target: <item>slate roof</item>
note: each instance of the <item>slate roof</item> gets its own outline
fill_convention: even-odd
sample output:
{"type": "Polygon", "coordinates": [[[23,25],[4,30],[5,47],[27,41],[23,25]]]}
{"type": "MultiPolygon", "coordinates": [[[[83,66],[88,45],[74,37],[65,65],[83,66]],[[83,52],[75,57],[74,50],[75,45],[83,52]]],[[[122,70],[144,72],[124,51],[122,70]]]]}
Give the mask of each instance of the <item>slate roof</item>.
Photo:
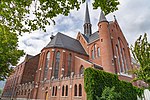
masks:
{"type": "Polygon", "coordinates": [[[78,40],[74,39],[59,32],[55,35],[55,36],[48,44],[45,48],[54,47],[62,48],[70,50],[77,52],[81,54],[87,55],[87,54],[82,46],[78,40]]]}
{"type": "Polygon", "coordinates": [[[85,39],[88,43],[91,43],[96,40],[99,39],[98,31],[95,32],[89,36],[89,40],[84,34],[82,34],[85,39]]]}
{"type": "Polygon", "coordinates": [[[103,22],[106,21],[107,23],[107,20],[103,12],[104,11],[101,11],[100,18],[99,17],[99,22],[103,22]]]}

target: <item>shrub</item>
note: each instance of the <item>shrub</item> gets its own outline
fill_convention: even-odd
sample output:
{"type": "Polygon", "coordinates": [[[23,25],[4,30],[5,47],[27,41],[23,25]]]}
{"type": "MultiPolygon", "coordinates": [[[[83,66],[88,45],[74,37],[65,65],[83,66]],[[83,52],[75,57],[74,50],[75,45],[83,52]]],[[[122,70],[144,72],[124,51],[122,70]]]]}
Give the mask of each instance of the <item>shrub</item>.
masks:
{"type": "Polygon", "coordinates": [[[84,75],[84,87],[87,94],[87,100],[97,100],[96,96],[97,97],[101,97],[104,89],[105,87],[109,87],[110,88],[115,87],[114,90],[116,92],[120,94],[120,98],[116,99],[119,100],[135,100],[137,99],[137,95],[141,93],[141,89],[138,89],[133,86],[132,85],[132,84],[128,82],[122,81],[119,80],[117,75],[111,73],[105,72],[101,70],[97,70],[92,68],[87,68],[86,70],[85,68],[84,75]]]}

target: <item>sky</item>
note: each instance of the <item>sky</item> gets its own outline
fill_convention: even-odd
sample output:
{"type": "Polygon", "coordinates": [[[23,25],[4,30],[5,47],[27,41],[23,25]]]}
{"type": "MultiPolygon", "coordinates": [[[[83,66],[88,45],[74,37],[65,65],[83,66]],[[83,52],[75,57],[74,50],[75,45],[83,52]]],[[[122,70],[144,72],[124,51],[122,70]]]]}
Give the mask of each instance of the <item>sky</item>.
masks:
{"type": "MultiPolygon", "coordinates": [[[[67,16],[60,15],[55,18],[54,19],[56,23],[56,25],[51,24],[50,26],[47,26],[47,32],[45,32],[38,30],[33,32],[29,34],[26,33],[21,36],[19,36],[19,49],[24,50],[24,51],[26,54],[35,55],[41,52],[42,48],[44,48],[50,41],[50,37],[53,33],[53,35],[57,34],[57,32],[60,32],[74,38],[76,38],[78,32],[84,33],[83,32],[83,27],[85,16],[85,3],[83,4],[81,4],[80,9],[77,11],[76,9],[71,11],[69,15],[67,16]]],[[[129,44],[129,45],[133,44],[140,35],[144,35],[144,33],[147,33],[148,35],[148,41],[150,41],[150,0],[119,0],[120,4],[118,7],[119,7],[119,10],[116,11],[106,16],[106,17],[108,21],[112,21],[114,20],[113,15],[115,15],[117,20],[124,35],[129,44]]],[[[98,26],[97,25],[99,18],[101,10],[100,9],[94,10],[93,11],[92,4],[92,0],[88,0],[89,10],[90,14],[90,18],[92,26],[92,32],[94,32],[98,30],[98,26]]],[[[24,59],[24,57],[22,57],[19,62],[20,64],[24,59]]]]}

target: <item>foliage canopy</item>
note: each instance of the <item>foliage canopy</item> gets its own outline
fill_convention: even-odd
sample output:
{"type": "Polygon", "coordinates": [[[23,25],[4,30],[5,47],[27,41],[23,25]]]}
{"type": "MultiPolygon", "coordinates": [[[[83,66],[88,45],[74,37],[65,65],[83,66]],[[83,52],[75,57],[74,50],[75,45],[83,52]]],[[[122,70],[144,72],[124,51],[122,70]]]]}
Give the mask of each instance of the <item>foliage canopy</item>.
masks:
{"type": "MultiPolygon", "coordinates": [[[[85,2],[85,0],[82,0],[82,2],[78,0],[1,0],[0,7],[0,23],[1,25],[5,25],[9,28],[14,32],[19,32],[20,34],[25,32],[29,32],[40,29],[46,31],[46,27],[48,24],[49,26],[51,22],[54,22],[53,18],[60,14],[62,14],[66,16],[70,13],[70,11],[76,8],[77,10],[79,9],[81,4],[85,2]]],[[[94,9],[96,9],[99,7],[106,13],[104,14],[108,14],[112,12],[113,12],[118,9],[117,5],[119,5],[119,4],[118,0],[94,0],[93,5],[94,9]]]]}
{"type": "Polygon", "coordinates": [[[133,86],[132,85],[132,84],[128,82],[122,81],[119,80],[117,75],[109,73],[99,70],[98,70],[91,68],[87,68],[86,70],[85,68],[84,75],[84,87],[87,94],[87,100],[97,100],[97,97],[104,97],[104,95],[102,95],[104,90],[105,90],[105,87],[108,87],[113,89],[113,87],[115,87],[114,90],[108,92],[112,92],[112,91],[119,94],[121,95],[116,97],[118,98],[115,100],[135,100],[137,99],[137,95],[141,96],[141,95],[143,91],[143,90],[140,89],[133,86]]]}
{"type": "Polygon", "coordinates": [[[18,58],[24,54],[22,50],[18,50],[17,48],[18,46],[17,42],[18,42],[17,34],[7,31],[10,30],[5,26],[0,26],[0,80],[3,80],[8,77],[10,73],[12,70],[11,66],[14,65],[16,65],[18,60],[20,59],[18,58]]]}
{"type": "Polygon", "coordinates": [[[150,86],[150,43],[149,43],[147,38],[147,34],[145,33],[142,39],[142,35],[137,39],[134,45],[134,46],[131,47],[132,53],[135,59],[140,65],[140,67],[135,70],[134,71],[135,76],[136,74],[136,79],[135,77],[134,81],[141,80],[148,84],[149,84],[149,88],[150,86]]]}

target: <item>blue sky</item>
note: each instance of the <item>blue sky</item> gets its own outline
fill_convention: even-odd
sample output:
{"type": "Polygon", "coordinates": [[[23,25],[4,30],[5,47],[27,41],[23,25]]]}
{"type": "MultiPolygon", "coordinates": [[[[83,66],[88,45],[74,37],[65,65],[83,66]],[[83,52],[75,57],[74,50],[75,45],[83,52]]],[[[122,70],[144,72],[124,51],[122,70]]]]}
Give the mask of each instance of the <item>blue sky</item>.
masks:
{"type": "MultiPolygon", "coordinates": [[[[26,54],[35,55],[39,53],[40,53],[41,49],[43,48],[49,43],[51,34],[53,33],[54,35],[58,32],[60,32],[72,37],[75,38],[78,32],[82,32],[83,34],[83,28],[85,13],[85,4],[86,3],[82,4],[79,10],[72,10],[68,16],[66,16],[60,15],[55,18],[54,18],[56,22],[56,25],[51,24],[50,26],[47,26],[47,31],[45,34],[44,32],[39,30],[31,33],[32,34],[23,34],[23,36],[19,36],[19,49],[20,49],[24,50],[26,54]]],[[[138,37],[142,34],[147,33],[149,38],[148,39],[150,42],[150,0],[118,0],[120,1],[119,10],[115,11],[115,12],[110,14],[105,17],[110,21],[114,20],[113,15],[116,15],[116,17],[121,28],[127,40],[130,45],[134,43],[138,37]]],[[[89,7],[90,17],[92,25],[92,32],[98,31],[96,30],[98,29],[97,25],[100,14],[101,9],[93,10],[92,5],[92,0],[88,0],[89,2],[89,7]]],[[[21,58],[20,62],[23,61],[24,58],[21,58]]]]}

